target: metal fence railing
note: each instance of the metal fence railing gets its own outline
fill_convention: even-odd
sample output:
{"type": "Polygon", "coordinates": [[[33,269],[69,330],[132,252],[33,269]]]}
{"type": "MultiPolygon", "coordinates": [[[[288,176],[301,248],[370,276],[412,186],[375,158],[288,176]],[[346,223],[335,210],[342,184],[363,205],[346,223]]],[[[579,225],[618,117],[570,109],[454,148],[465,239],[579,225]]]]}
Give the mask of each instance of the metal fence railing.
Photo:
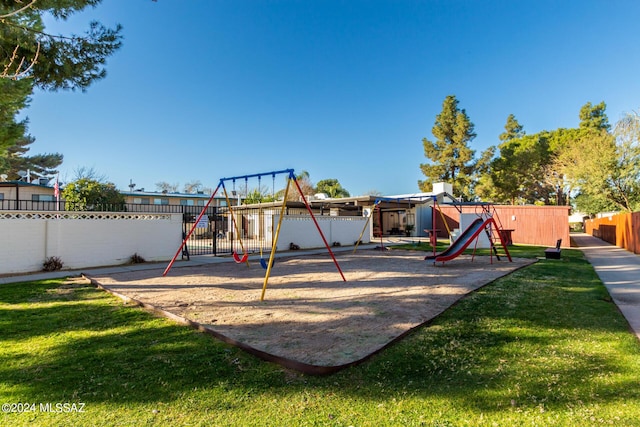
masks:
{"type": "Polygon", "coordinates": [[[33,211],[92,211],[115,212],[138,212],[161,213],[171,213],[200,212],[204,206],[172,205],[139,204],[129,203],[114,204],[106,203],[98,203],[90,204],[82,203],[48,201],[14,200],[4,199],[0,201],[0,210],[33,211]]]}
{"type": "Polygon", "coordinates": [[[185,255],[203,255],[207,254],[220,255],[245,252],[256,253],[270,250],[273,230],[272,214],[266,214],[264,210],[259,208],[244,208],[230,211],[227,207],[209,206],[195,229],[196,221],[204,206],[142,204],[125,203],[121,204],[88,204],[59,201],[0,200],[0,211],[15,211],[82,212],[115,212],[138,213],[176,213],[182,215],[184,237],[194,228],[186,247],[185,255]]]}

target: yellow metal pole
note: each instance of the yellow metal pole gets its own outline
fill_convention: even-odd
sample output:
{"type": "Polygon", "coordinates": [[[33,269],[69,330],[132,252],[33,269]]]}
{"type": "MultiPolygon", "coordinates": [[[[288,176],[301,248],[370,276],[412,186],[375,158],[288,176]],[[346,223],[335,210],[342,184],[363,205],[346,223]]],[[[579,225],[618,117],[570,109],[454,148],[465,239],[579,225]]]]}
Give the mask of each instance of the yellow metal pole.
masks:
{"type": "Polygon", "coordinates": [[[273,264],[273,261],[275,254],[281,226],[285,212],[286,206],[286,202],[288,195],[289,187],[290,189],[291,177],[287,181],[287,185],[284,193],[284,197],[276,231],[272,244],[271,252],[264,281],[260,300],[264,302],[264,298],[268,282],[273,264]]]}
{"type": "Polygon", "coordinates": [[[442,219],[443,223],[444,222],[447,232],[448,235],[451,235],[451,232],[447,222],[443,214],[438,205],[438,210],[442,219]]]}
{"type": "Polygon", "coordinates": [[[354,248],[353,252],[355,255],[356,250],[360,243],[364,233],[376,208],[377,204],[378,203],[375,203],[373,208],[366,221],[362,231],[358,239],[354,248]]]}

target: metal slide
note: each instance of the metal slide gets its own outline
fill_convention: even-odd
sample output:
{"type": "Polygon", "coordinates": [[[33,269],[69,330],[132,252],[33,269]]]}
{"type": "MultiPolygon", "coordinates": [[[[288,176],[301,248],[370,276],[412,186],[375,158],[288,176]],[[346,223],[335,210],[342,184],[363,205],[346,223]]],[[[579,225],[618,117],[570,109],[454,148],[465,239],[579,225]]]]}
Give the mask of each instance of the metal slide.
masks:
{"type": "Polygon", "coordinates": [[[495,226],[495,222],[492,217],[485,220],[479,217],[465,229],[455,242],[442,252],[435,255],[429,255],[424,258],[426,260],[434,260],[434,263],[447,261],[455,258],[463,252],[485,228],[488,224],[493,221],[495,226]]]}

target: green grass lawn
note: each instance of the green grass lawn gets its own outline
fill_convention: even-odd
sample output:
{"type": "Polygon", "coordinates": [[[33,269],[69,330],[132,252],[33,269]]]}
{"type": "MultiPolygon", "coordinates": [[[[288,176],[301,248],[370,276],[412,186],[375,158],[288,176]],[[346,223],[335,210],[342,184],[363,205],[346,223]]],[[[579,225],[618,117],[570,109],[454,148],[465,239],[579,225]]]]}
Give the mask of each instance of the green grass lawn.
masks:
{"type": "MultiPolygon", "coordinates": [[[[640,426],[640,345],[590,266],[578,250],[563,250],[563,260],[541,261],[498,280],[463,299],[437,319],[366,362],[327,377],[308,377],[263,361],[184,326],[154,316],[94,288],[80,284],[65,285],[63,280],[0,285],[0,403],[33,404],[26,413],[0,413],[1,426],[40,425],[88,425],[97,426],[132,425],[334,426],[574,426],[595,425],[640,426]],[[46,412],[48,402],[55,411],[57,403],[70,405],[60,413],[46,412]],[[80,408],[84,412],[63,412],[80,408]]],[[[544,248],[513,247],[513,256],[542,256],[544,248]]]]}

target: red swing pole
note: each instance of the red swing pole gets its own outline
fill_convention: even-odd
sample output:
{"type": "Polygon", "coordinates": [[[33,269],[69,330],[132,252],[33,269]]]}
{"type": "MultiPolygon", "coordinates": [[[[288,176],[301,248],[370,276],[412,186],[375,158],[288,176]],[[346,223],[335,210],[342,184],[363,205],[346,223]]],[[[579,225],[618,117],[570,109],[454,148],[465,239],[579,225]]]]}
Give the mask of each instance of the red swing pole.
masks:
{"type": "Polygon", "coordinates": [[[217,192],[221,185],[223,185],[223,181],[221,180],[215,190],[202,210],[195,221],[191,229],[187,235],[183,240],[180,246],[176,252],[174,256],[166,268],[162,275],[163,277],[167,275],[178,256],[186,244],[186,243],[195,229],[200,220],[207,210],[211,202],[214,198],[217,192]]]}
{"type": "Polygon", "coordinates": [[[293,173],[294,172],[290,172],[290,178],[295,184],[313,221],[327,249],[343,280],[346,282],[346,279],[324,235],[316,219],[306,198],[303,193],[299,184],[293,173]]]}
{"type": "Polygon", "coordinates": [[[433,255],[435,258],[437,252],[436,248],[437,244],[436,227],[436,214],[437,198],[436,196],[432,196],[432,203],[433,201],[432,210],[432,230],[430,238],[433,250],[433,255]]]}

